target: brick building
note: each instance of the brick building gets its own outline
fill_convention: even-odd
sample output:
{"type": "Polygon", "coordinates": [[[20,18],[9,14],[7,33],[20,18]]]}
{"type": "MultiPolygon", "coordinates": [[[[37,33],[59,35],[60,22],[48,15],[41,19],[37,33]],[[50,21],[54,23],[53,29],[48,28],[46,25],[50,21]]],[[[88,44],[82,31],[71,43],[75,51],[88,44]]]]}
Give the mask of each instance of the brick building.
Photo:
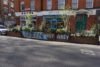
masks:
{"type": "Polygon", "coordinates": [[[14,0],[0,0],[0,8],[1,22],[0,23],[7,25],[15,25],[16,24],[15,19],[15,13],[14,4],[14,0]]]}
{"type": "Polygon", "coordinates": [[[66,21],[66,26],[68,30],[70,25],[70,29],[72,33],[73,32],[84,30],[89,30],[94,26],[92,25],[97,24],[98,20],[97,22],[98,17],[96,15],[96,11],[99,10],[100,6],[100,0],[15,0],[15,7],[17,23],[18,24],[24,25],[26,21],[24,17],[25,16],[29,14],[31,14],[35,20],[33,20],[33,23],[36,25],[37,24],[36,28],[37,27],[40,25],[41,25],[42,22],[46,22],[47,26],[46,24],[47,27],[45,27],[46,29],[49,28],[58,28],[64,26],[64,22],[65,23],[63,19],[65,18],[62,19],[62,17],[64,14],[66,18],[66,16],[71,16],[68,19],[68,21],[66,21]],[[68,9],[66,8],[70,8],[70,10],[68,9]]]}
{"type": "Polygon", "coordinates": [[[1,15],[2,13],[2,4],[1,6],[2,2],[1,0],[0,1],[0,24],[2,21],[1,15]]]}

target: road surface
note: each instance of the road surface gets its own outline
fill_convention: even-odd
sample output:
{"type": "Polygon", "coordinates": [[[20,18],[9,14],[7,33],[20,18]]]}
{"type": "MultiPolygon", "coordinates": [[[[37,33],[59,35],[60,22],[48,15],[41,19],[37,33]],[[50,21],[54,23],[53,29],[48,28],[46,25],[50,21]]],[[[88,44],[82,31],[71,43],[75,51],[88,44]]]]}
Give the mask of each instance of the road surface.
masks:
{"type": "Polygon", "coordinates": [[[60,42],[44,41],[37,40],[31,39],[25,39],[13,37],[0,36],[0,67],[100,67],[100,46],[98,45],[79,44],[69,43],[60,42]]]}

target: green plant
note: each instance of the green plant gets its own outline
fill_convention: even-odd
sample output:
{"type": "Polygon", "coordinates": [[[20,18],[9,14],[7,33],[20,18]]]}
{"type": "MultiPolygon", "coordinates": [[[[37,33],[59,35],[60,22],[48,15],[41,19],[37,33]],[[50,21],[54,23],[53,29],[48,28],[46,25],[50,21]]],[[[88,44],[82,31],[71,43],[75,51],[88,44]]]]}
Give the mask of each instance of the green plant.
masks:
{"type": "Polygon", "coordinates": [[[66,33],[65,29],[63,28],[61,29],[57,29],[57,31],[55,32],[60,33],[66,33]]]}
{"type": "Polygon", "coordinates": [[[34,31],[34,28],[33,27],[23,26],[22,29],[22,31],[26,31],[30,32],[34,31]]]}
{"type": "Polygon", "coordinates": [[[47,32],[55,33],[56,31],[56,29],[52,28],[51,28],[47,30],[49,31],[47,32]]]}
{"type": "Polygon", "coordinates": [[[75,36],[88,37],[95,37],[96,35],[93,30],[83,30],[83,31],[75,33],[75,36]]]}
{"type": "Polygon", "coordinates": [[[26,26],[32,27],[32,15],[27,15],[26,17],[25,15],[25,20],[28,20],[26,22],[26,26]]]}
{"type": "Polygon", "coordinates": [[[17,26],[13,28],[11,28],[12,33],[13,32],[19,32],[23,29],[22,28],[21,26],[17,26]]]}

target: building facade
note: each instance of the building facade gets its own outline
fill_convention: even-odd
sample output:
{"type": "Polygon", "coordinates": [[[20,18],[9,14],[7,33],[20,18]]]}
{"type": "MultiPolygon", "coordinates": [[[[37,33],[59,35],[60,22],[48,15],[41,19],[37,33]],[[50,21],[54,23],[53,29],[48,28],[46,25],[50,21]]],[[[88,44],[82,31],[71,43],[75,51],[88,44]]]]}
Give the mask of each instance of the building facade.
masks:
{"type": "Polygon", "coordinates": [[[34,26],[36,27],[34,28],[39,28],[39,25],[40,27],[42,23],[43,23],[47,24],[45,25],[45,29],[48,30],[48,28],[61,28],[66,27],[66,30],[70,30],[72,32],[79,32],[83,30],[91,30],[94,25],[98,23],[98,15],[97,17],[96,12],[99,10],[100,6],[100,0],[14,0],[15,2],[15,8],[16,20],[17,18],[16,23],[18,24],[25,25],[26,21],[25,16],[30,14],[31,16],[32,14],[33,21],[32,21],[34,26]],[[67,20],[66,18],[67,16],[67,20]]]}
{"type": "Polygon", "coordinates": [[[7,25],[15,25],[16,24],[15,17],[15,10],[14,6],[15,8],[14,4],[14,0],[0,0],[0,11],[1,19],[0,23],[7,25]]]}

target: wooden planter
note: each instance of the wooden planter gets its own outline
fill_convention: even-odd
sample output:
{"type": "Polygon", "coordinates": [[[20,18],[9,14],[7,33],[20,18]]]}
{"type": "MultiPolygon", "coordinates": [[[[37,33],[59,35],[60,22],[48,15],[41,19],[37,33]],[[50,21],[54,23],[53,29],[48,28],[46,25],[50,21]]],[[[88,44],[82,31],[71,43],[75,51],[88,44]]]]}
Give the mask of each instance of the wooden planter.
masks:
{"type": "Polygon", "coordinates": [[[22,34],[18,32],[7,32],[7,36],[19,37],[22,37],[22,34]]]}
{"type": "Polygon", "coordinates": [[[92,37],[81,37],[75,36],[71,36],[70,38],[70,42],[78,43],[85,44],[97,44],[98,42],[98,38],[92,37]]]}

